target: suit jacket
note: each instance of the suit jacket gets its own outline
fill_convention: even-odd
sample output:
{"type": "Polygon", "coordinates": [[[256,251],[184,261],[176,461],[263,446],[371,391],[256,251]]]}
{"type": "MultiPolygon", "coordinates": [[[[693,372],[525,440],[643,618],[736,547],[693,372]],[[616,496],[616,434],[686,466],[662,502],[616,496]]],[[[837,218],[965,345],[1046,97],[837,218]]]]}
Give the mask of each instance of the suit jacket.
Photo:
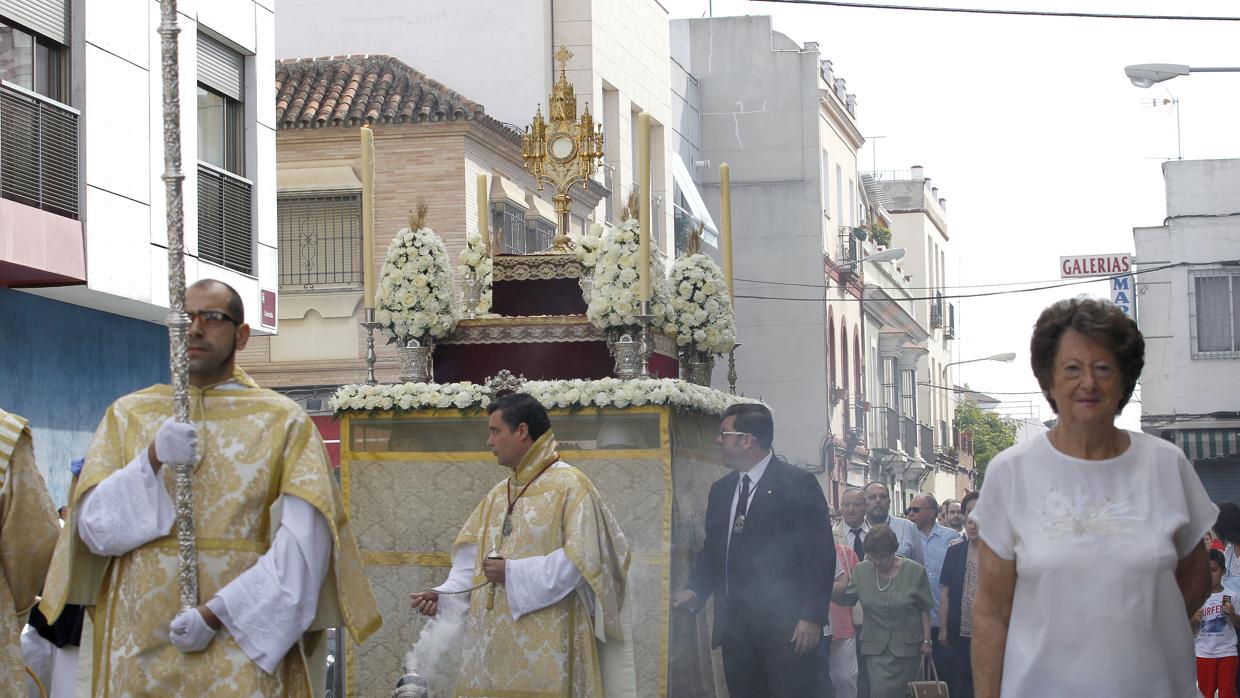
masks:
{"type": "Polygon", "coordinates": [[[836,558],[827,504],[816,477],[774,456],[754,489],[741,533],[734,534],[730,559],[728,551],[731,505],[740,475],[734,471],[714,483],[710,489],[705,522],[705,539],[690,576],[688,587],[697,595],[696,610],[700,610],[712,594],[716,596],[712,647],[717,647],[739,633],[762,645],[787,644],[799,620],[806,620],[821,625],[827,625],[836,558]]]}

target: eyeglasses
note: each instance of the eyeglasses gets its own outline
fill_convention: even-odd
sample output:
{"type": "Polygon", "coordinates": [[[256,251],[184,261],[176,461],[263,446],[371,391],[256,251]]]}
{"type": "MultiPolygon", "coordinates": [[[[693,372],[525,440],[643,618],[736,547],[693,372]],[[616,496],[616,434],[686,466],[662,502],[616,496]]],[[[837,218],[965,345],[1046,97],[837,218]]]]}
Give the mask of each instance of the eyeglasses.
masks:
{"type": "Polygon", "coordinates": [[[752,435],[747,432],[728,431],[720,430],[720,436],[737,436],[752,435]]]}
{"type": "Polygon", "coordinates": [[[209,325],[222,323],[226,321],[239,326],[239,322],[228,314],[221,311],[209,310],[203,310],[199,311],[186,311],[191,325],[196,321],[201,321],[205,324],[209,325]]]}
{"type": "Polygon", "coordinates": [[[921,507],[913,506],[905,509],[906,516],[908,514],[916,514],[925,509],[930,509],[927,507],[921,507]]]}

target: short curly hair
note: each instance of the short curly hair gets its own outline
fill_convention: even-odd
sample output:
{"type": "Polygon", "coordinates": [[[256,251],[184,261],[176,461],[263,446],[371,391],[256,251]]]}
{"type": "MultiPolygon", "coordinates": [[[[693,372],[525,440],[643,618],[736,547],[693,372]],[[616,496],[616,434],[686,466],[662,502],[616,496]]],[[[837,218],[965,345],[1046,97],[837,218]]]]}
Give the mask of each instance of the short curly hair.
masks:
{"type": "Polygon", "coordinates": [[[1068,329],[1074,330],[1099,343],[1113,353],[1118,364],[1124,391],[1117,407],[1118,414],[1128,402],[1144,366],[1144,339],[1135,321],[1130,318],[1117,306],[1109,302],[1091,298],[1075,298],[1056,302],[1041,313],[1035,324],[1031,341],[1031,366],[1042,390],[1053,411],[1058,414],[1057,406],[1050,393],[1053,382],[1055,360],[1061,338],[1068,329]]]}
{"type": "Polygon", "coordinates": [[[885,525],[876,525],[869,529],[863,543],[863,549],[867,555],[877,554],[894,554],[899,548],[898,538],[892,529],[885,525]]]}

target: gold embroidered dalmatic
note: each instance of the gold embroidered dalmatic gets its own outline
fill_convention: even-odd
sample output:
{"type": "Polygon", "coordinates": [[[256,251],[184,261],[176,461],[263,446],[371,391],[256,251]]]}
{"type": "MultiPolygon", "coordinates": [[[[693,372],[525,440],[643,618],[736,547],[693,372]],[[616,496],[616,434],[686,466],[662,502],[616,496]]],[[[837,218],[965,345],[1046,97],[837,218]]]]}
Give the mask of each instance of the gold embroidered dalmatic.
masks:
{"type": "Polygon", "coordinates": [[[43,479],[35,464],[30,430],[25,419],[0,409],[0,685],[12,687],[24,686],[27,682],[20,649],[20,635],[27,615],[42,588],[57,535],[57,516],[43,479]]]}
{"type": "MultiPolygon", "coordinates": [[[[41,609],[54,622],[67,602],[94,606],[93,691],[94,696],[309,696],[308,671],[301,644],[294,645],[274,674],[268,675],[246,655],[224,627],[204,652],[184,654],[168,642],[168,625],[179,611],[176,531],[115,558],[94,557],[77,536],[77,506],[83,495],[146,449],[172,410],[171,387],[159,385],[123,397],[109,408],[94,437],[71,502],[73,515],[58,541],[41,609]]],[[[290,399],[260,388],[238,368],[233,378],[246,387],[191,389],[191,421],[197,426],[200,462],[193,476],[200,604],[253,565],[270,545],[279,519],[273,520],[273,505],[281,494],[300,497],[323,514],[333,536],[333,554],[310,632],[343,624],[359,644],[381,625],[381,620],[320,438],[308,415],[290,399]]],[[[175,492],[173,468],[165,466],[158,474],[170,495],[175,492]]],[[[308,633],[307,646],[320,639],[308,633]]]]}
{"type": "Polygon", "coordinates": [[[593,592],[595,609],[592,616],[580,592],[571,593],[559,602],[513,620],[503,587],[485,587],[472,593],[466,624],[461,676],[456,687],[456,696],[480,698],[583,698],[604,696],[596,641],[623,641],[620,619],[630,555],[627,541],[590,480],[576,468],[559,463],[529,483],[544,467],[558,460],[554,435],[549,431],[534,443],[512,477],[498,484],[472,513],[453,544],[477,544],[475,584],[483,582],[482,563],[494,543],[503,557],[510,560],[547,555],[562,547],[593,592]],[[527,483],[530,487],[517,499],[512,515],[511,535],[503,536],[503,523],[507,510],[509,483],[514,498],[527,483]]]}

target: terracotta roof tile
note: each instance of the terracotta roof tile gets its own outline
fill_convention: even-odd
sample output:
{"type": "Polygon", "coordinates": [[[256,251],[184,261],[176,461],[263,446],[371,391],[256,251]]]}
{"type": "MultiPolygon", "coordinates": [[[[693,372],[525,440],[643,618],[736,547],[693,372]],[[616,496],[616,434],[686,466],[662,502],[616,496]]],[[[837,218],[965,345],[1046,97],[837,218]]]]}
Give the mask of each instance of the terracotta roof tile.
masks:
{"type": "Polygon", "coordinates": [[[396,59],[386,55],[354,55],[301,59],[288,59],[277,62],[275,88],[277,125],[282,129],[358,126],[364,123],[396,124],[453,121],[477,121],[515,142],[520,142],[520,133],[485,114],[484,107],[396,59]]]}

